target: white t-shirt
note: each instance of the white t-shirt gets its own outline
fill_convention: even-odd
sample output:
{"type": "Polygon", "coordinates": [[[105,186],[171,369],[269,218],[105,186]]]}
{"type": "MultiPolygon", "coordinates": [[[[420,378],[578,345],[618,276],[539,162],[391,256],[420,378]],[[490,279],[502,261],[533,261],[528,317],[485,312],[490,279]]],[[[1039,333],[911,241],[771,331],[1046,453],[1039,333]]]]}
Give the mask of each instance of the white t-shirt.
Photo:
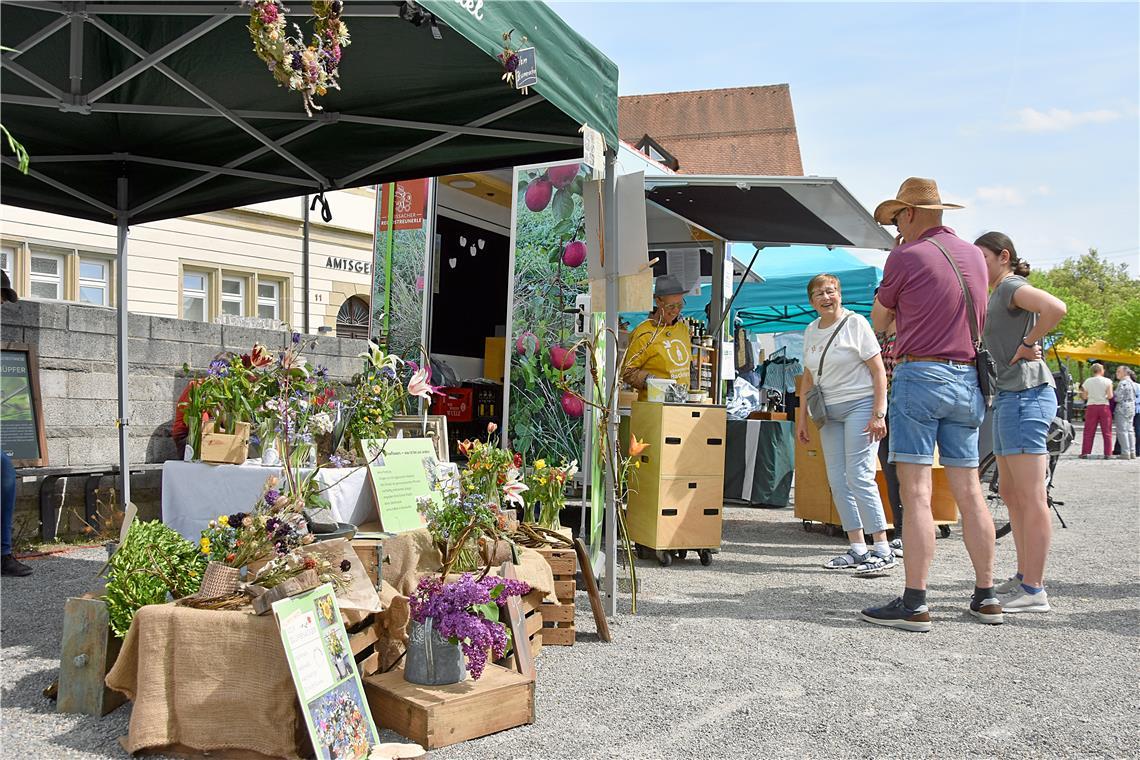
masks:
{"type": "Polygon", "coordinates": [[[819,384],[823,391],[825,402],[829,405],[860,399],[873,395],[873,385],[870,371],[865,362],[882,351],[867,318],[843,308],[835,323],[825,329],[819,329],[819,319],[814,320],[804,331],[804,368],[811,372],[814,383],[819,384]],[[822,377],[818,375],[820,357],[832,334],[847,315],[851,315],[828,349],[823,365],[822,377]]]}
{"type": "Polygon", "coordinates": [[[1082,383],[1082,387],[1086,392],[1088,396],[1087,401],[1087,405],[1107,405],[1109,401],[1107,396],[1108,390],[1112,388],[1112,383],[1106,376],[1097,376],[1089,377],[1082,383]]]}

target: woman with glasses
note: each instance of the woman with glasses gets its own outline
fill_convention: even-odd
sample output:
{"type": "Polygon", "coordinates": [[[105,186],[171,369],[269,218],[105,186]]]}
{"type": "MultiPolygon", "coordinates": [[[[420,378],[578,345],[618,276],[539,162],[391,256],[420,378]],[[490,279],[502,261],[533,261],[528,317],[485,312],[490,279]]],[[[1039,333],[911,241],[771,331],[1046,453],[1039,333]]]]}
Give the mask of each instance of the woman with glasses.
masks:
{"type": "Polygon", "coordinates": [[[690,381],[691,337],[688,326],[678,320],[684,304],[684,288],[676,277],[665,275],[655,279],[654,311],[631,334],[622,371],[622,379],[639,392],[638,400],[646,400],[649,379],[654,378],[670,380],[688,389],[690,381]]]}
{"type": "MultiPolygon", "coordinates": [[[[834,570],[853,570],[858,574],[877,574],[896,565],[895,557],[886,537],[886,520],[875,476],[879,441],[886,435],[887,383],[880,345],[867,319],[842,307],[841,282],[832,274],[819,274],[808,283],[807,292],[812,305],[820,316],[804,330],[804,375],[801,398],[816,384],[823,392],[827,416],[819,431],[833,500],[851,544],[847,552],[828,561],[823,567],[834,570]],[[874,546],[868,548],[864,534],[871,534],[874,546]],[[827,351],[820,371],[821,357],[827,351]]],[[[811,443],[805,408],[796,419],[797,436],[803,444],[811,443]]],[[[811,486],[797,483],[797,488],[811,486]]]]}

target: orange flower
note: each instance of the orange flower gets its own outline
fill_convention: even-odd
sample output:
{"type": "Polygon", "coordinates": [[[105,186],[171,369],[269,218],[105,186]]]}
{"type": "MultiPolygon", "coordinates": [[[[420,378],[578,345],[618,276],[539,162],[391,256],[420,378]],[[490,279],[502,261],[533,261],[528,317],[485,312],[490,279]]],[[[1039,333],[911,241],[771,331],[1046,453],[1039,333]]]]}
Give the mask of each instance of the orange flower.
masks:
{"type": "Polygon", "coordinates": [[[462,440],[457,446],[459,454],[465,457],[469,457],[470,453],[472,449],[473,445],[472,441],[468,440],[462,440]]]}
{"type": "Polygon", "coordinates": [[[632,457],[638,457],[650,444],[644,441],[638,441],[635,435],[631,433],[631,440],[629,450],[629,455],[632,457]]]}

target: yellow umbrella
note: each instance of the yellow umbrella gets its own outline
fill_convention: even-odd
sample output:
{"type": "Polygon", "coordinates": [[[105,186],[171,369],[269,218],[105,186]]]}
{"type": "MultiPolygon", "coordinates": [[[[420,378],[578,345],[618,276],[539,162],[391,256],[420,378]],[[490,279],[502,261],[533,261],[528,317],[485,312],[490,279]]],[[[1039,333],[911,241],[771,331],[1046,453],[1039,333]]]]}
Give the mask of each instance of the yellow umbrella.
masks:
{"type": "Polygon", "coordinates": [[[1121,349],[1111,346],[1105,340],[1099,340],[1087,346],[1075,346],[1064,344],[1057,346],[1057,351],[1061,357],[1078,360],[1090,360],[1095,359],[1110,362],[1135,365],[1140,364],[1140,353],[1121,349]]]}

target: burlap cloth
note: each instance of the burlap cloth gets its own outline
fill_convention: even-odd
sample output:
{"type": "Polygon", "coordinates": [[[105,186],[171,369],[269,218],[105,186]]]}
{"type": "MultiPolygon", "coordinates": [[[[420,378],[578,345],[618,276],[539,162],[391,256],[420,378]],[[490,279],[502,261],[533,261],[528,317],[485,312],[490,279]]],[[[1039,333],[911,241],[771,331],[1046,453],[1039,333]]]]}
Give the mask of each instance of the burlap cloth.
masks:
{"type": "MultiPolygon", "coordinates": [[[[442,562],[439,552],[432,542],[429,532],[425,529],[418,529],[384,539],[383,546],[386,559],[382,569],[382,578],[404,597],[410,596],[414,591],[420,577],[438,571],[442,562]]],[[[517,578],[528,583],[535,590],[541,591],[547,601],[557,603],[553,574],[546,560],[535,550],[519,547],[519,564],[515,568],[517,578]]],[[[491,574],[499,575],[499,568],[493,565],[491,574]]]]}
{"type": "Polygon", "coordinates": [[[293,758],[312,756],[305,724],[274,617],[242,612],[202,610],[166,604],[144,606],[136,615],[115,664],[105,679],[108,686],[125,694],[133,703],[128,735],[123,744],[128,752],[174,745],[200,750],[243,749],[272,757],[293,758]]]}

